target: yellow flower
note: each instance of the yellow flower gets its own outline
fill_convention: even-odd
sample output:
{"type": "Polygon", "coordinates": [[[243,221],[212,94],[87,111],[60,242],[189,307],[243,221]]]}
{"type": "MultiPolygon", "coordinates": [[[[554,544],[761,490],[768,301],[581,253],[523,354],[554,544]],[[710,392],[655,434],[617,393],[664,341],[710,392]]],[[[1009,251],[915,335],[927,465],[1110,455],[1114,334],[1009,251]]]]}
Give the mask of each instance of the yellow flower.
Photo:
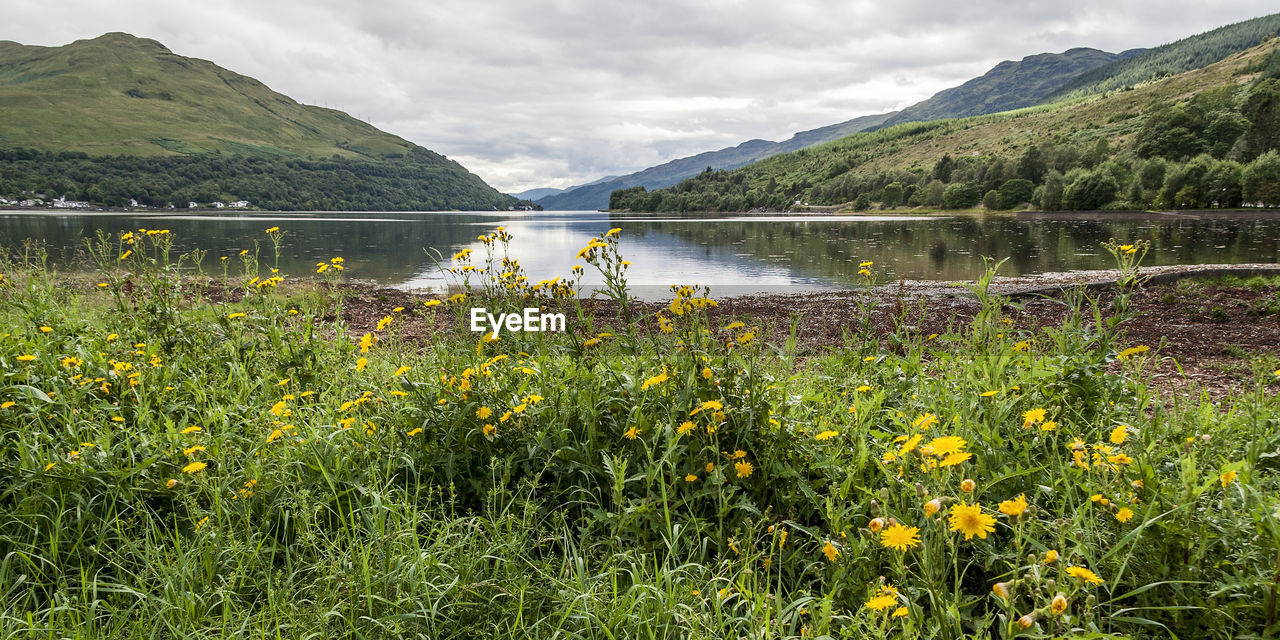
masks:
{"type": "Polygon", "coordinates": [[[178,480],[170,478],[172,479],[167,480],[166,485],[167,488],[172,488],[178,484],[178,480]]]}
{"type": "Polygon", "coordinates": [[[1059,558],[1059,551],[1051,549],[1044,553],[1043,560],[1044,564],[1052,564],[1056,562],[1059,558]]]}
{"type": "Polygon", "coordinates": [[[1003,599],[1008,600],[1010,596],[1009,582],[998,582],[993,585],[992,590],[993,594],[1003,599]]]}
{"type": "Polygon", "coordinates": [[[188,464],[182,468],[182,473],[194,474],[204,470],[207,466],[205,462],[196,461],[188,464]]]}
{"type": "Polygon", "coordinates": [[[962,451],[967,445],[967,441],[957,436],[943,436],[930,441],[926,446],[932,451],[933,455],[941,457],[953,453],[962,451]]]}
{"type": "Polygon", "coordinates": [[[1028,629],[1035,623],[1035,612],[1032,612],[1020,617],[1016,622],[1021,629],[1028,629]]]}
{"type": "Polygon", "coordinates": [[[830,439],[839,435],[837,431],[831,430],[826,430],[815,435],[815,440],[824,441],[830,439]]]}
{"type": "Polygon", "coordinates": [[[16,357],[17,360],[23,362],[30,362],[36,360],[37,357],[34,355],[27,354],[25,355],[21,355],[16,357]]]}
{"type": "Polygon", "coordinates": [[[708,367],[704,367],[701,372],[702,377],[707,380],[710,380],[713,376],[713,371],[708,367]]]}
{"type": "Polygon", "coordinates": [[[126,420],[122,417],[118,416],[114,416],[110,418],[112,422],[122,423],[126,420]]]}
{"type": "Polygon", "coordinates": [[[1057,429],[1058,425],[1056,421],[1049,420],[1041,424],[1040,429],[1043,431],[1053,431],[1057,429]]]}
{"type": "Polygon", "coordinates": [[[424,302],[424,307],[431,307],[440,305],[441,301],[437,299],[432,299],[434,300],[429,300],[424,302]]]}
{"type": "Polygon", "coordinates": [[[965,479],[961,482],[960,487],[961,491],[965,493],[972,493],[976,488],[976,484],[974,480],[970,479],[965,479]]]}
{"type": "Polygon", "coordinates": [[[203,429],[198,426],[190,426],[178,432],[182,435],[190,435],[190,434],[199,432],[203,429]]]}
{"type": "Polygon", "coordinates": [[[903,456],[915,450],[924,436],[921,434],[916,434],[905,441],[899,449],[898,456],[903,456]]]}
{"type": "Polygon", "coordinates": [[[998,507],[1000,512],[1011,517],[1017,517],[1022,515],[1028,506],[1024,493],[1012,500],[1006,500],[999,503],[998,507]]]}
{"type": "Polygon", "coordinates": [[[1222,487],[1224,488],[1236,480],[1238,476],[1238,472],[1235,470],[1231,470],[1220,475],[1219,480],[1222,487]]]}
{"type": "Polygon", "coordinates": [[[839,553],[838,549],[834,546],[830,540],[827,540],[822,549],[823,553],[830,562],[834,562],[839,553]]]}
{"type": "Polygon", "coordinates": [[[1060,615],[1065,612],[1068,606],[1068,602],[1064,594],[1060,592],[1058,592],[1053,599],[1051,603],[1051,610],[1054,615],[1060,615]]]}
{"type": "Polygon", "coordinates": [[[1047,411],[1042,408],[1034,408],[1023,413],[1024,423],[1024,428],[1044,421],[1047,415],[1047,411]]]}
{"type": "Polygon", "coordinates": [[[923,509],[927,517],[931,517],[937,513],[941,508],[941,501],[936,498],[927,502],[923,505],[923,509]]]}
{"type": "Polygon", "coordinates": [[[953,505],[950,510],[950,530],[961,532],[967,541],[976,535],[980,538],[985,539],[988,533],[995,531],[995,518],[982,512],[980,503],[969,505],[962,501],[959,505],[953,505]]]}
{"type": "Polygon", "coordinates": [[[357,372],[365,370],[368,364],[367,358],[362,357],[357,359],[356,368],[357,372]]]}
{"type": "Polygon", "coordinates": [[[865,602],[864,606],[877,612],[881,612],[897,603],[897,599],[891,595],[882,593],[865,602]]]}
{"type": "Polygon", "coordinates": [[[236,312],[237,313],[232,313],[227,316],[227,318],[232,320],[245,317],[246,313],[236,312]]]}
{"type": "Polygon", "coordinates": [[[409,372],[413,368],[409,366],[401,366],[393,373],[393,377],[397,377],[409,372]]]}
{"type": "Polygon", "coordinates": [[[184,455],[189,456],[195,453],[205,450],[205,447],[201,445],[194,445],[194,446],[187,448],[183,450],[184,455]]]}
{"type": "Polygon", "coordinates": [[[905,617],[909,615],[909,611],[907,607],[901,606],[894,611],[891,615],[891,617],[896,618],[900,618],[905,617]]]}
{"type": "Polygon", "coordinates": [[[1117,358],[1123,360],[1135,355],[1143,353],[1149,350],[1149,347],[1145,345],[1141,345],[1126,349],[1117,354],[1117,358]]]}
{"type": "Polygon", "coordinates": [[[642,383],[641,390],[646,390],[651,387],[666,381],[670,377],[667,373],[663,373],[649,378],[642,383]]]}
{"type": "Polygon", "coordinates": [[[956,466],[971,459],[973,454],[961,451],[948,454],[940,461],[938,463],[938,467],[947,467],[956,466]]]}
{"type": "Polygon", "coordinates": [[[911,527],[900,524],[895,524],[886,528],[880,532],[880,542],[885,547],[901,551],[906,551],[919,545],[920,541],[918,534],[919,530],[917,527],[911,527]]]}
{"type": "Polygon", "coordinates": [[[695,427],[694,423],[690,421],[683,421],[677,428],[677,434],[681,436],[685,435],[691,432],[695,427]]]}
{"type": "Polygon", "coordinates": [[[606,233],[604,237],[611,237],[619,235],[621,231],[621,228],[612,228],[606,233]]]}
{"type": "Polygon", "coordinates": [[[483,435],[487,438],[493,436],[497,428],[492,423],[486,423],[482,428],[483,435]]]}
{"type": "Polygon", "coordinates": [[[991,397],[997,394],[999,392],[995,390],[990,390],[988,391],[983,392],[979,395],[982,397],[991,397]]]}
{"type": "Polygon", "coordinates": [[[489,407],[485,406],[481,406],[475,413],[476,417],[483,420],[487,419],[491,416],[493,412],[489,407]]]}
{"type": "Polygon", "coordinates": [[[422,433],[423,429],[420,427],[418,427],[406,432],[406,436],[412,437],[422,433]]]}
{"type": "Polygon", "coordinates": [[[633,425],[626,430],[623,435],[626,439],[635,440],[641,432],[637,427],[633,425]]]}
{"type": "Polygon", "coordinates": [[[382,331],[392,324],[393,320],[392,316],[385,316],[377,323],[376,330],[378,331],[382,331]]]}
{"type": "Polygon", "coordinates": [[[685,476],[684,480],[688,483],[694,482],[698,480],[698,476],[694,474],[690,473],[685,476]]]}
{"type": "Polygon", "coordinates": [[[738,478],[746,478],[752,475],[754,468],[751,462],[741,460],[733,464],[738,478]]]}
{"type": "Polygon", "coordinates": [[[714,463],[712,463],[708,462],[704,467],[706,473],[711,473],[713,472],[715,467],[714,463]]]}
{"type": "Polygon", "coordinates": [[[1120,509],[1119,509],[1115,515],[1115,517],[1119,522],[1124,523],[1131,519],[1135,513],[1130,509],[1125,507],[1120,509]]]}
{"type": "Polygon", "coordinates": [[[1118,426],[1110,432],[1109,441],[1114,444],[1122,444],[1126,441],[1128,426],[1123,424],[1118,426]]]}
{"type": "Polygon", "coordinates": [[[1089,569],[1082,567],[1071,566],[1066,568],[1066,573],[1072,577],[1077,578],[1094,585],[1100,585],[1104,583],[1103,579],[1089,569]]]}
{"type": "Polygon", "coordinates": [[[279,231],[279,227],[277,226],[272,226],[274,227],[267,228],[264,232],[269,234],[272,233],[279,231]]]}
{"type": "Polygon", "coordinates": [[[912,423],[912,427],[926,430],[939,421],[936,415],[932,413],[926,413],[917,417],[912,423]]]}

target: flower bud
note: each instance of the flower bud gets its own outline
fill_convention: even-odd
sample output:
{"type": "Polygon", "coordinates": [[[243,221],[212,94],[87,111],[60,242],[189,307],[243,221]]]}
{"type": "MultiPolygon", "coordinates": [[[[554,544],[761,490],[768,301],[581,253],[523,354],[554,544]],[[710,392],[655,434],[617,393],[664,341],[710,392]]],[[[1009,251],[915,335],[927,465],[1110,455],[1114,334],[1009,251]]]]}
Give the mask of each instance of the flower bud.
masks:
{"type": "Polygon", "coordinates": [[[873,517],[878,517],[880,514],[880,506],[878,501],[874,499],[870,500],[870,512],[873,517]]]}
{"type": "Polygon", "coordinates": [[[1010,588],[1011,586],[1009,582],[998,582],[993,585],[992,590],[993,594],[1005,600],[1010,599],[1010,588]]]}
{"type": "Polygon", "coordinates": [[[1017,625],[1022,629],[1028,629],[1035,623],[1035,612],[1031,612],[1021,617],[1017,621],[1017,625]]]}
{"type": "Polygon", "coordinates": [[[976,488],[976,484],[974,480],[966,478],[962,481],[960,486],[961,490],[965,493],[972,493],[976,488]]]}
{"type": "Polygon", "coordinates": [[[925,503],[923,507],[927,517],[931,517],[941,509],[942,505],[939,499],[935,498],[925,503]]]}
{"type": "Polygon", "coordinates": [[[928,491],[922,483],[917,482],[914,486],[915,493],[919,497],[923,497],[928,495],[928,491]]]}
{"type": "Polygon", "coordinates": [[[884,518],[877,517],[871,520],[868,524],[868,529],[875,533],[879,533],[883,528],[887,524],[884,518]]]}
{"type": "Polygon", "coordinates": [[[880,499],[883,500],[888,501],[891,496],[890,492],[888,487],[882,487],[878,493],[880,499]]]}
{"type": "Polygon", "coordinates": [[[1060,615],[1067,610],[1068,604],[1066,597],[1062,592],[1058,592],[1053,599],[1051,603],[1051,611],[1056,615],[1060,615]]]}

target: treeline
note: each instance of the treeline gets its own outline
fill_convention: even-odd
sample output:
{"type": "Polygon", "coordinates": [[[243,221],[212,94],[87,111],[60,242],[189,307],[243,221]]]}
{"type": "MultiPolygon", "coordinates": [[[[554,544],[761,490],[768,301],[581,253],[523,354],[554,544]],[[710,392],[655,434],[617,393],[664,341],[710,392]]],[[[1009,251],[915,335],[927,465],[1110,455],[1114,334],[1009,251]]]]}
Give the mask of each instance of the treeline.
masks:
{"type": "MultiPolygon", "coordinates": [[[[1153,110],[1134,129],[1136,134],[1120,148],[1113,148],[1104,134],[1087,141],[1046,142],[1028,146],[1016,154],[954,157],[945,154],[931,166],[861,172],[857,167],[874,154],[834,149],[828,153],[847,155],[828,162],[825,169],[790,178],[791,184],[783,185],[759,165],[731,171],[708,171],[668,189],[650,192],[640,187],[613,192],[609,208],[652,211],[708,211],[783,210],[799,204],[824,205],[848,204],[857,210],[889,209],[897,206],[966,209],[982,205],[988,209],[1011,209],[1028,206],[1045,211],[1168,208],[1212,208],[1251,205],[1280,207],[1280,54],[1272,54],[1263,65],[1261,78],[1241,91],[1232,86],[1201,92],[1192,99],[1153,110]]],[[[1134,118],[1137,114],[1117,114],[1114,118],[1134,118]]],[[[900,141],[885,140],[878,145],[895,145],[900,141]]]]}
{"type": "Polygon", "coordinates": [[[214,154],[162,157],[91,157],[79,152],[46,152],[27,149],[0,150],[0,196],[19,201],[40,193],[51,199],[61,196],[104,206],[128,206],[131,199],[144,206],[185,208],[189,202],[248,200],[254,207],[275,210],[503,210],[519,201],[500,193],[454,162],[424,149],[385,162],[336,158],[322,160],[252,157],[214,154]]]}

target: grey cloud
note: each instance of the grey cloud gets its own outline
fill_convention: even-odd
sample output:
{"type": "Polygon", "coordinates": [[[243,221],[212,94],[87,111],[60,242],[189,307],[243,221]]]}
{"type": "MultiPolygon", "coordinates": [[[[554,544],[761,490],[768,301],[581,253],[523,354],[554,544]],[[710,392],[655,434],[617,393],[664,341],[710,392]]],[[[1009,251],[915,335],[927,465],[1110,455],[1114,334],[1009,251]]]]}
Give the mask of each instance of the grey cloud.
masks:
{"type": "Polygon", "coordinates": [[[24,3],[7,9],[0,38],[54,46],[114,29],[156,39],[180,54],[201,57],[260,80],[299,100],[343,108],[386,130],[461,161],[496,187],[510,191],[539,186],[567,186],[756,138],[783,139],[792,133],[906,105],[981,73],[1002,60],[1085,45],[1113,51],[1158,44],[1275,10],[1271,2],[1243,1],[1216,3],[1094,0],[1060,3],[898,1],[652,0],[645,2],[586,0],[467,0],[352,2],[345,0],[264,3],[251,0],[210,0],[200,3],[74,0],[58,3],[24,3]]]}

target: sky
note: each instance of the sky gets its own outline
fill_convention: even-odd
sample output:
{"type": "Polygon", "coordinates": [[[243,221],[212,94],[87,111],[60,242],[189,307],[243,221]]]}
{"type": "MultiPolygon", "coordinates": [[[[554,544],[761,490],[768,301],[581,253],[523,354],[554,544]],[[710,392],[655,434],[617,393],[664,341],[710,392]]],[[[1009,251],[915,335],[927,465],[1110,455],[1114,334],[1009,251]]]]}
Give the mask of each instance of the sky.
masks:
{"type": "Polygon", "coordinates": [[[778,141],[800,131],[902,108],[981,74],[1001,61],[1084,46],[1113,51],[1152,46],[1276,11],[1274,1],[1115,0],[1077,2],[796,0],[635,0],[379,0],[375,2],[260,0],[142,0],[33,2],[9,0],[0,23],[0,39],[51,47],[117,30],[157,40],[178,54],[205,59],[254,78],[301,102],[339,108],[378,127],[457,160],[497,189],[510,193],[537,187],[566,187],[759,138],[778,141]]]}

